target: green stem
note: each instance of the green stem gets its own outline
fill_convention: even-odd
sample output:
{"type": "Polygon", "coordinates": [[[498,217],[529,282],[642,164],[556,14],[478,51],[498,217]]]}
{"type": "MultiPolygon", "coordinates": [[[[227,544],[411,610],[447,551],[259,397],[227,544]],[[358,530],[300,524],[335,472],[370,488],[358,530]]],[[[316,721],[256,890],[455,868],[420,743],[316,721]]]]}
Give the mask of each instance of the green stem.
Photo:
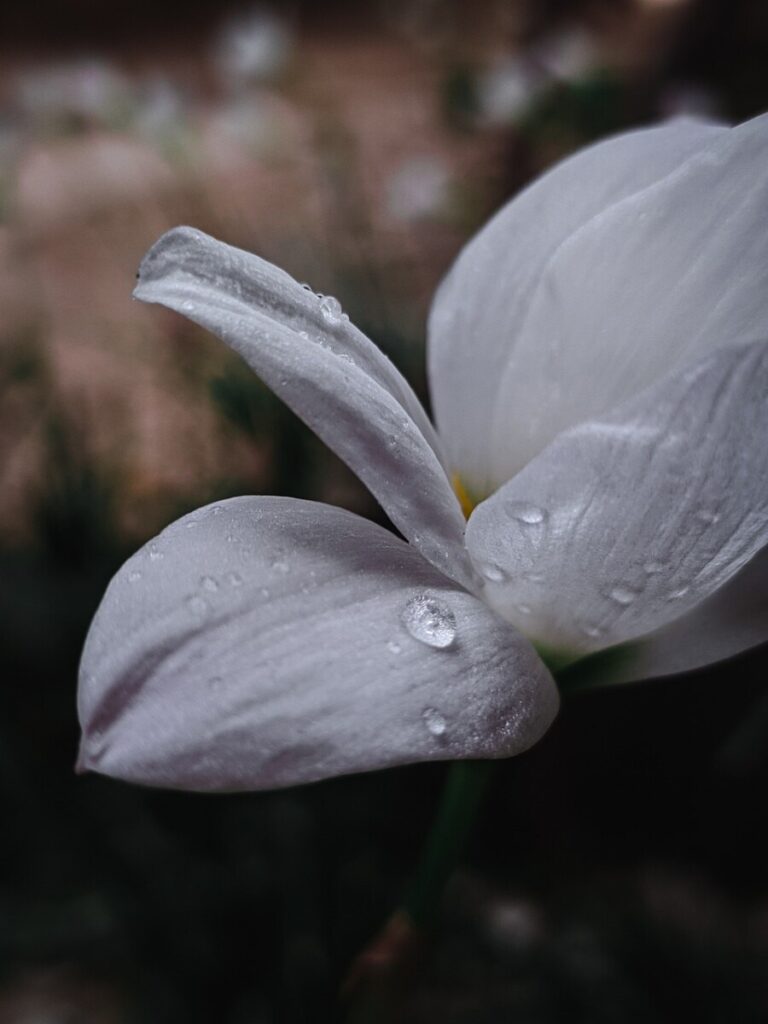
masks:
{"type": "Polygon", "coordinates": [[[450,766],[437,814],[404,902],[404,909],[417,928],[428,928],[433,925],[438,914],[442,893],[461,857],[495,767],[495,761],[455,761],[450,766]]]}

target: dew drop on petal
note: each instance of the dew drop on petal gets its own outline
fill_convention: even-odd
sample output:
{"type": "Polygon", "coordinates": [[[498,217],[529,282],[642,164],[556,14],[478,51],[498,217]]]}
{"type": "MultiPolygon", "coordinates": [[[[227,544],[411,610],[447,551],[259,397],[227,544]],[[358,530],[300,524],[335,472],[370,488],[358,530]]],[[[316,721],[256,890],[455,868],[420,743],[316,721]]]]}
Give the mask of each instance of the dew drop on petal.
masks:
{"type": "Polygon", "coordinates": [[[687,586],[682,586],[670,592],[668,596],[668,600],[677,600],[683,597],[688,594],[690,588],[687,586]]]}
{"type": "Polygon", "coordinates": [[[216,592],[219,588],[217,581],[211,576],[205,576],[201,577],[200,582],[201,587],[209,592],[216,592]]]}
{"type": "Polygon", "coordinates": [[[219,505],[213,505],[210,510],[210,515],[217,516],[222,514],[224,510],[223,506],[219,505]]]}
{"type": "Polygon", "coordinates": [[[591,622],[582,622],[579,626],[581,632],[586,636],[592,639],[596,639],[602,635],[602,630],[599,625],[591,622]]]}
{"type": "Polygon", "coordinates": [[[494,563],[485,563],[480,566],[480,570],[483,576],[490,582],[498,583],[503,581],[505,577],[505,573],[499,566],[494,563]]]}
{"type": "Polygon", "coordinates": [[[238,587],[242,585],[243,581],[242,576],[236,572],[232,572],[227,575],[227,582],[233,587],[238,587]]]}
{"type": "Polygon", "coordinates": [[[332,326],[338,325],[341,321],[342,317],[342,307],[338,300],[333,296],[327,295],[320,300],[320,310],[323,320],[328,324],[332,326]]]}
{"type": "Polygon", "coordinates": [[[128,579],[129,583],[134,583],[138,582],[141,578],[141,572],[137,570],[129,572],[128,579]]]}
{"type": "Polygon", "coordinates": [[[644,566],[644,571],[649,575],[656,575],[664,572],[667,567],[665,563],[658,561],[648,561],[644,566]]]}
{"type": "Polygon", "coordinates": [[[531,613],[531,609],[530,605],[523,603],[517,603],[515,606],[518,612],[524,615],[527,615],[531,613]]]}
{"type": "Polygon", "coordinates": [[[401,645],[397,641],[391,640],[387,643],[387,647],[390,652],[394,654],[399,654],[402,649],[401,645]]]}
{"type": "Polygon", "coordinates": [[[630,605],[638,595],[638,591],[628,586],[619,584],[615,586],[610,590],[609,595],[612,600],[618,604],[625,607],[630,605]]]}
{"type": "Polygon", "coordinates": [[[536,505],[527,502],[517,501],[509,501],[504,504],[508,513],[513,518],[526,525],[536,525],[541,524],[546,520],[547,516],[546,510],[536,505]]]}
{"type": "Polygon", "coordinates": [[[156,561],[161,560],[164,556],[158,545],[156,543],[152,543],[149,548],[149,557],[151,561],[156,561]]]}
{"type": "Polygon", "coordinates": [[[720,517],[718,513],[712,511],[707,509],[702,509],[696,512],[695,517],[699,522],[705,525],[713,525],[718,522],[720,517]]]}
{"type": "Polygon", "coordinates": [[[272,569],[276,572],[283,574],[287,574],[290,570],[290,566],[284,561],[279,559],[272,562],[272,569]]]}
{"type": "Polygon", "coordinates": [[[427,729],[431,735],[438,737],[445,735],[447,724],[445,717],[435,708],[429,707],[424,710],[422,717],[427,729]]]}
{"type": "Polygon", "coordinates": [[[193,595],[187,599],[186,603],[187,607],[194,617],[198,619],[204,618],[208,610],[208,605],[204,598],[198,595],[193,595]]]}
{"type": "Polygon", "coordinates": [[[425,594],[420,594],[408,601],[402,614],[402,621],[409,633],[417,640],[431,647],[438,648],[447,648],[454,642],[456,635],[456,621],[453,612],[445,605],[436,599],[425,594]]]}

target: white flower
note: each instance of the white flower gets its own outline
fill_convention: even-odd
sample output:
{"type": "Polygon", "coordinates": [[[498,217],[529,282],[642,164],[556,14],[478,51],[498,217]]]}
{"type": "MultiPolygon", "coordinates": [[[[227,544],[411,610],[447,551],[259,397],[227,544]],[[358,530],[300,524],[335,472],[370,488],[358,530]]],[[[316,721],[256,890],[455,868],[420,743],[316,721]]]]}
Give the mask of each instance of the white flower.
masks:
{"type": "Polygon", "coordinates": [[[616,681],[667,674],[726,657],[768,638],[766,555],[758,552],[768,540],[768,235],[763,222],[768,190],[768,117],[732,129],[683,121],[626,134],[587,149],[555,168],[501,211],[465,249],[436,297],[430,323],[429,368],[439,439],[406,381],[329,297],[322,300],[266,262],[184,227],[166,234],[144,259],[137,295],[183,313],[218,334],[361,476],[408,542],[339,508],[284,498],[243,497],[201,510],[174,524],[130,560],[112,582],[87,638],[81,677],[82,766],[138,782],[195,789],[264,788],[422,759],[507,757],[535,743],[557,712],[557,692],[548,668],[612,646],[625,654],[609,661],[616,681]],[[466,527],[450,481],[456,475],[458,493],[478,501],[466,527]]]}

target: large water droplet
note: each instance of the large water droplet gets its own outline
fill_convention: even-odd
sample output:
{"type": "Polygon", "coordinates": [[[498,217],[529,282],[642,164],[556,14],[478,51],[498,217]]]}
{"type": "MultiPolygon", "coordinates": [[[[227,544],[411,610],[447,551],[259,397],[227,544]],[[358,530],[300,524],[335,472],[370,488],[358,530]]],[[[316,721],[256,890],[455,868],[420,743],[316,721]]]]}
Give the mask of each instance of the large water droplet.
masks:
{"type": "Polygon", "coordinates": [[[618,604],[625,607],[630,605],[638,595],[638,591],[633,588],[626,585],[619,584],[613,587],[609,593],[610,598],[618,604]]]}
{"type": "Polygon", "coordinates": [[[537,525],[542,523],[547,519],[547,514],[546,510],[531,503],[519,501],[508,501],[505,505],[507,511],[510,516],[518,521],[527,525],[537,525]]]}
{"type": "Polygon", "coordinates": [[[454,614],[445,604],[426,594],[420,594],[408,601],[402,614],[402,620],[409,633],[416,639],[434,648],[447,648],[454,642],[456,635],[456,622],[454,614]]]}
{"type": "Polygon", "coordinates": [[[397,641],[391,640],[387,642],[387,647],[390,652],[394,654],[399,654],[402,649],[401,645],[397,641]]]}
{"type": "Polygon", "coordinates": [[[164,556],[158,545],[156,543],[152,543],[149,548],[149,557],[151,561],[157,561],[163,558],[164,556]]]}
{"type": "Polygon", "coordinates": [[[220,588],[217,582],[212,576],[202,576],[200,582],[202,588],[209,592],[216,592],[220,588]]]}
{"type": "Polygon", "coordinates": [[[342,307],[338,300],[333,296],[327,295],[320,300],[320,310],[323,320],[328,324],[332,326],[338,325],[341,321],[342,317],[342,307]]]}
{"type": "Polygon", "coordinates": [[[426,727],[430,734],[437,737],[444,735],[446,731],[447,725],[445,717],[435,708],[430,707],[425,709],[422,715],[426,727]]]}

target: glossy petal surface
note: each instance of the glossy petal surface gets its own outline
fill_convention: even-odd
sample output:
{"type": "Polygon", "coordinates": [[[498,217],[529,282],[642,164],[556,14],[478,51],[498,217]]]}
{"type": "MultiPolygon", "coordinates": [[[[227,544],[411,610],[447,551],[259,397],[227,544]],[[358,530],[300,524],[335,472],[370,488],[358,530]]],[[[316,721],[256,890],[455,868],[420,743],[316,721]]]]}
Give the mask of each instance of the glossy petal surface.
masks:
{"type": "Polygon", "coordinates": [[[599,415],[675,370],[724,345],[737,345],[764,337],[768,316],[768,233],[764,226],[768,197],[768,117],[764,116],[720,134],[665,178],[611,206],[569,237],[552,256],[537,286],[499,385],[489,443],[493,479],[507,480],[562,430],[599,415]]]}
{"type": "Polygon", "coordinates": [[[761,342],[720,351],[646,390],[611,414],[566,431],[507,485],[476,509],[467,528],[469,553],[488,580],[485,593],[492,605],[542,645],[562,653],[581,654],[641,636],[679,618],[729,581],[768,540],[768,344],[761,342]]]}
{"type": "Polygon", "coordinates": [[[91,627],[82,661],[79,708],[84,737],[80,766],[138,783],[195,790],[243,790],[271,788],[419,760],[509,756],[539,740],[556,713],[558,698],[554,682],[528,642],[482,603],[439,574],[410,546],[383,529],[340,509],[286,498],[238,498],[197,511],[169,527],[125,565],[112,582],[91,627]]]}
{"type": "MultiPolygon", "coordinates": [[[[451,466],[478,497],[485,496],[511,476],[528,459],[539,436],[518,435],[519,417],[512,428],[501,422],[500,453],[489,448],[495,416],[502,420],[505,409],[514,417],[521,398],[529,416],[528,391],[536,416],[548,414],[556,397],[550,388],[558,376],[549,370],[549,360],[559,357],[550,329],[536,337],[522,330],[534,297],[543,287],[543,300],[550,298],[548,266],[561,245],[584,225],[608,209],[669,175],[694,155],[729,133],[725,128],[680,120],[660,127],[626,133],[582,150],[553,168],[506,205],[467,245],[437,292],[429,323],[429,367],[433,406],[451,466]],[[501,394],[502,375],[509,368],[501,394]],[[537,351],[527,352],[530,343],[537,351]]],[[[623,237],[607,238],[605,257],[611,259],[620,252],[623,237]]],[[[614,297],[606,286],[594,313],[601,316],[614,297]]],[[[567,336],[564,341],[579,358],[580,338],[567,336]]],[[[624,339],[610,338],[619,347],[624,339]]]]}
{"type": "Polygon", "coordinates": [[[440,460],[438,442],[424,412],[407,383],[382,353],[343,317],[341,309],[328,299],[323,301],[273,265],[189,228],[177,228],[163,236],[144,258],[135,294],[144,301],[159,303],[181,313],[219,336],[353,469],[374,494],[397,527],[440,570],[466,586],[474,585],[463,545],[464,518],[440,460]]]}

